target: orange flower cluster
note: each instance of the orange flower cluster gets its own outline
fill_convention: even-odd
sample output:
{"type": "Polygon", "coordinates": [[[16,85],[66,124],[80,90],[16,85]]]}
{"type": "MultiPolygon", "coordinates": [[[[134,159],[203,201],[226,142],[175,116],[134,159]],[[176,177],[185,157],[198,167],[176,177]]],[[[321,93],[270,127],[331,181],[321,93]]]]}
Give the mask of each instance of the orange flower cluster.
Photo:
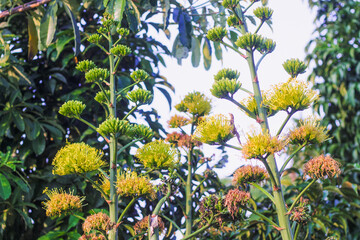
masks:
{"type": "Polygon", "coordinates": [[[189,149],[190,148],[196,146],[200,146],[202,143],[193,139],[192,137],[186,134],[176,133],[178,132],[175,132],[168,134],[166,139],[164,140],[166,141],[173,144],[177,147],[184,147],[189,149]]]}
{"type": "Polygon", "coordinates": [[[308,175],[310,178],[315,179],[325,179],[326,177],[331,178],[332,178],[341,173],[340,167],[340,163],[335,160],[329,156],[328,156],[321,155],[317,157],[312,159],[304,165],[304,176],[308,175]]]}
{"type": "Polygon", "coordinates": [[[78,240],[106,240],[105,236],[101,235],[96,235],[98,234],[92,233],[94,234],[86,235],[85,234],[81,236],[78,240]]]}
{"type": "Polygon", "coordinates": [[[242,207],[246,206],[250,198],[250,194],[249,192],[241,191],[238,189],[231,189],[227,194],[225,198],[225,202],[224,204],[227,208],[233,219],[235,219],[236,215],[239,213],[239,209],[242,207]]]}
{"type": "Polygon", "coordinates": [[[99,231],[105,233],[106,233],[110,230],[115,226],[115,224],[111,222],[110,218],[107,214],[100,212],[99,213],[88,216],[85,220],[82,226],[84,232],[88,234],[93,230],[99,231]]]}
{"type": "Polygon", "coordinates": [[[190,119],[187,118],[179,115],[176,115],[172,116],[168,122],[170,128],[178,128],[186,125],[190,123],[190,119]]]}
{"type": "Polygon", "coordinates": [[[74,196],[72,192],[68,193],[61,189],[60,190],[56,189],[50,190],[45,189],[44,193],[48,194],[49,200],[43,203],[46,211],[46,215],[52,217],[56,216],[59,217],[63,215],[63,216],[71,214],[72,212],[81,211],[82,205],[82,203],[84,199],[78,196],[74,196]]]}
{"type": "Polygon", "coordinates": [[[235,186],[242,186],[245,184],[253,182],[259,182],[268,178],[269,177],[267,172],[264,168],[257,166],[246,165],[239,168],[235,171],[232,183],[235,186]]]}

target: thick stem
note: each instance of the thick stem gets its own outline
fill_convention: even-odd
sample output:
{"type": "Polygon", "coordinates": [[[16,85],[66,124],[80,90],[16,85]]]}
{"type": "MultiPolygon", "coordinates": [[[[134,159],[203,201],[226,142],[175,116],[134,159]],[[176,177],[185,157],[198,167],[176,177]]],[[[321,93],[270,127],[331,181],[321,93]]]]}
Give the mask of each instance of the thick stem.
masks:
{"type": "MultiPolygon", "coordinates": [[[[118,199],[116,191],[115,185],[117,178],[116,173],[117,175],[117,140],[114,135],[110,137],[109,149],[110,147],[110,195],[109,208],[110,218],[112,222],[116,223],[118,219],[118,199]]],[[[113,72],[114,64],[114,57],[111,53],[109,56],[110,74],[110,96],[109,113],[111,118],[116,118],[116,91],[114,71],[113,72]]],[[[117,240],[117,234],[116,229],[111,229],[109,235],[109,240],[117,240]]],[[[110,33],[109,36],[109,49],[112,45],[112,41],[110,33]]]]}
{"type": "MultiPolygon", "coordinates": [[[[267,162],[274,179],[271,180],[273,188],[273,193],[278,220],[280,228],[280,232],[283,240],[293,240],[293,236],[291,231],[289,218],[287,214],[286,207],[284,197],[282,191],[279,172],[277,168],[276,161],[274,155],[270,155],[267,159],[267,162]]],[[[258,81],[258,78],[255,66],[254,59],[253,51],[247,51],[247,60],[251,75],[253,85],[253,89],[254,95],[257,105],[258,112],[257,121],[261,126],[263,133],[269,133],[269,128],[266,109],[262,107],[262,97],[260,89],[260,85],[258,81]]],[[[248,32],[247,27],[244,16],[241,10],[241,5],[237,9],[238,16],[243,23],[240,27],[241,32],[244,34],[248,32]]]]}
{"type": "Polygon", "coordinates": [[[188,235],[183,238],[182,239],[182,240],[189,239],[196,236],[197,235],[203,232],[210,227],[211,227],[213,219],[214,219],[214,217],[213,215],[206,225],[194,232],[188,235]]]}
{"type": "Polygon", "coordinates": [[[185,192],[186,198],[185,209],[186,227],[186,231],[185,236],[189,236],[192,232],[192,187],[192,165],[191,160],[192,152],[192,148],[190,148],[188,154],[188,172],[186,184],[186,194],[185,192]]]}

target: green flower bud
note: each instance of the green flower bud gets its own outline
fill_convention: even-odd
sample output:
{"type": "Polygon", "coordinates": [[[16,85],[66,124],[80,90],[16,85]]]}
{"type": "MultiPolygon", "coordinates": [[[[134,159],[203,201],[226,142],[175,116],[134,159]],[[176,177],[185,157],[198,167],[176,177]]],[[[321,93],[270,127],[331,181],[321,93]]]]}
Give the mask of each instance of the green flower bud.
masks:
{"type": "Polygon", "coordinates": [[[276,46],[276,42],[271,39],[266,38],[261,45],[257,49],[260,53],[264,54],[265,53],[269,53],[273,52],[276,46]]]}
{"type": "Polygon", "coordinates": [[[102,21],[102,24],[105,28],[110,29],[115,23],[116,22],[112,19],[106,19],[102,21]]]}
{"type": "Polygon", "coordinates": [[[94,82],[101,82],[105,80],[109,77],[110,73],[107,69],[99,68],[93,68],[85,74],[86,83],[87,82],[91,83],[94,82]]]}
{"type": "Polygon", "coordinates": [[[137,105],[140,106],[138,105],[150,104],[152,101],[153,100],[153,96],[151,92],[150,91],[139,88],[128,93],[126,97],[129,100],[133,102],[137,105]]]}
{"type": "Polygon", "coordinates": [[[129,76],[136,82],[141,82],[147,80],[147,79],[149,76],[149,74],[145,71],[141,69],[135,71],[129,76]]]}
{"type": "Polygon", "coordinates": [[[224,0],[222,3],[223,7],[230,9],[234,8],[239,4],[240,0],[224,0]]]}
{"type": "Polygon", "coordinates": [[[130,48],[124,45],[116,45],[116,46],[110,49],[110,52],[115,55],[121,57],[127,56],[128,55],[132,52],[130,48]]]}
{"type": "Polygon", "coordinates": [[[103,91],[99,91],[94,98],[95,100],[101,104],[105,104],[107,103],[107,99],[111,99],[110,98],[110,90],[105,90],[106,92],[106,96],[105,93],[103,91]],[[107,95],[107,98],[106,97],[107,95]]]}
{"type": "Polygon", "coordinates": [[[175,107],[178,111],[183,112],[187,112],[193,115],[202,116],[209,114],[209,113],[211,109],[211,100],[207,98],[204,94],[202,94],[199,92],[194,92],[187,94],[180,104],[177,104],[175,107]]]}
{"type": "Polygon", "coordinates": [[[238,47],[239,47],[246,50],[247,51],[252,51],[262,45],[264,41],[264,39],[262,36],[255,33],[254,34],[250,33],[247,33],[242,36],[241,35],[235,43],[238,47]]]}
{"type": "Polygon", "coordinates": [[[92,69],[95,68],[96,68],[96,66],[94,62],[90,60],[82,60],[84,61],[80,61],[76,66],[76,69],[82,72],[87,72],[92,69]]]}
{"type": "Polygon", "coordinates": [[[224,79],[217,81],[213,84],[212,89],[210,90],[213,95],[218,98],[222,98],[229,97],[229,94],[231,98],[240,88],[241,87],[241,83],[234,79],[229,80],[231,79],[224,78],[224,79]]]}
{"type": "Polygon", "coordinates": [[[105,34],[109,31],[107,29],[103,27],[99,27],[97,30],[97,32],[101,34],[101,33],[105,34]]]}
{"type": "Polygon", "coordinates": [[[240,25],[240,21],[238,19],[235,15],[231,15],[227,18],[227,22],[228,26],[229,26],[233,27],[238,26],[240,25]]]}
{"type": "Polygon", "coordinates": [[[117,32],[120,36],[124,37],[128,36],[130,32],[129,29],[123,28],[119,28],[118,27],[117,32]]]}
{"type": "Polygon", "coordinates": [[[240,74],[238,71],[230,69],[231,68],[226,68],[221,70],[215,75],[214,76],[214,80],[217,81],[221,80],[225,78],[232,80],[232,79],[237,80],[239,78],[240,74]]]}
{"type": "Polygon", "coordinates": [[[264,6],[256,8],[253,12],[255,16],[261,20],[262,22],[266,21],[270,19],[273,13],[273,10],[268,7],[265,7],[264,6]]]}
{"type": "Polygon", "coordinates": [[[187,112],[188,109],[185,103],[180,103],[176,105],[175,104],[175,109],[179,111],[180,112],[187,112]]]}
{"type": "Polygon", "coordinates": [[[90,43],[97,44],[101,41],[102,37],[101,35],[97,34],[92,34],[92,35],[88,37],[88,40],[90,43]]]}
{"type": "Polygon", "coordinates": [[[226,36],[227,32],[227,30],[225,28],[221,27],[216,27],[211,29],[210,29],[207,34],[207,38],[211,41],[217,42],[221,42],[224,37],[226,36]]]}
{"type": "Polygon", "coordinates": [[[82,102],[74,100],[70,100],[66,102],[60,107],[59,112],[60,114],[65,116],[69,118],[79,118],[86,106],[82,102]]]}
{"type": "Polygon", "coordinates": [[[140,124],[133,124],[132,127],[131,136],[135,138],[145,138],[143,139],[147,142],[150,142],[154,135],[154,133],[150,127],[140,124]]]}
{"type": "Polygon", "coordinates": [[[111,135],[115,135],[113,136],[120,135],[124,135],[128,134],[131,130],[131,126],[128,121],[122,120],[117,119],[119,118],[110,118],[101,123],[97,129],[97,131],[101,134],[106,136],[111,135]]]}
{"type": "Polygon", "coordinates": [[[298,59],[293,59],[295,58],[287,60],[283,63],[283,66],[286,71],[292,78],[296,78],[299,74],[305,73],[307,67],[304,62],[298,59]]]}

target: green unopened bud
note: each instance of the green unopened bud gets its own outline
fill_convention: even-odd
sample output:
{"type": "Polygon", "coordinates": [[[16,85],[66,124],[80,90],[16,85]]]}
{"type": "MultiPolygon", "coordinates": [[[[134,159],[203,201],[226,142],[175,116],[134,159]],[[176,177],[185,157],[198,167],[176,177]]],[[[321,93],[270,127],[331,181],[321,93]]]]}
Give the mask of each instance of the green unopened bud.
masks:
{"type": "Polygon", "coordinates": [[[103,21],[102,24],[105,28],[110,29],[115,23],[116,22],[112,19],[107,19],[103,21]]]}
{"type": "Polygon", "coordinates": [[[217,81],[221,80],[225,78],[233,80],[232,79],[238,80],[237,79],[239,78],[240,74],[238,71],[230,69],[231,68],[226,68],[221,70],[215,75],[214,76],[214,80],[217,81]]]}
{"type": "Polygon", "coordinates": [[[213,95],[218,98],[232,97],[240,88],[241,87],[241,83],[234,79],[230,80],[231,79],[224,78],[224,79],[217,81],[213,84],[212,89],[210,90],[213,95]]]}
{"type": "Polygon", "coordinates": [[[130,32],[129,29],[123,28],[119,28],[118,27],[117,32],[120,36],[124,37],[128,36],[130,32]]]}
{"type": "Polygon", "coordinates": [[[132,125],[132,129],[131,134],[134,138],[142,138],[147,142],[151,141],[154,135],[154,133],[150,127],[140,124],[134,124],[136,125],[132,125]]]}
{"type": "Polygon", "coordinates": [[[231,27],[239,26],[240,24],[240,22],[238,18],[234,15],[230,15],[227,19],[227,22],[228,26],[233,26],[231,27]]]}
{"type": "Polygon", "coordinates": [[[270,19],[273,13],[273,10],[268,7],[265,7],[264,6],[256,8],[253,12],[255,16],[261,20],[262,22],[266,21],[270,19]]]}
{"type": "Polygon", "coordinates": [[[135,71],[129,76],[136,82],[141,82],[147,80],[147,79],[149,76],[149,74],[145,71],[141,69],[135,71]]]}
{"type": "Polygon", "coordinates": [[[271,39],[268,39],[266,38],[261,45],[257,49],[260,53],[264,54],[265,53],[269,53],[273,52],[276,46],[276,42],[271,39]]]}
{"type": "Polygon", "coordinates": [[[224,0],[222,3],[222,4],[225,8],[232,9],[234,8],[239,4],[240,0],[224,0]]]}
{"type": "Polygon", "coordinates": [[[128,93],[126,97],[129,100],[133,102],[137,105],[140,106],[138,105],[150,104],[152,101],[153,100],[153,96],[151,92],[150,91],[139,88],[128,93]]]}
{"type": "Polygon", "coordinates": [[[116,46],[110,49],[110,52],[115,55],[121,57],[127,56],[128,55],[132,52],[130,48],[128,46],[122,45],[116,45],[116,46]]]}
{"type": "Polygon", "coordinates": [[[76,69],[82,72],[87,72],[92,69],[95,68],[96,68],[96,66],[94,62],[90,60],[85,60],[81,61],[77,64],[76,69]]]}
{"type": "Polygon", "coordinates": [[[107,69],[99,68],[93,68],[85,74],[86,82],[90,82],[88,83],[95,82],[101,82],[105,80],[109,77],[110,73],[107,69]]]}
{"type": "Polygon", "coordinates": [[[295,58],[287,60],[283,64],[283,66],[286,71],[292,78],[296,78],[299,74],[305,73],[307,67],[304,62],[298,59],[293,59],[295,58]]]}
{"type": "Polygon", "coordinates": [[[86,106],[82,102],[75,100],[70,100],[66,102],[60,107],[59,112],[60,114],[70,118],[79,118],[86,106]]]}
{"type": "Polygon", "coordinates": [[[119,118],[110,118],[101,123],[97,129],[97,131],[101,134],[106,136],[111,135],[115,135],[113,136],[120,135],[124,135],[128,134],[131,130],[131,126],[128,121],[122,120],[117,119],[119,118]]]}
{"type": "Polygon", "coordinates": [[[101,41],[102,37],[101,35],[97,34],[92,34],[92,35],[88,37],[88,40],[90,43],[97,44],[101,41]]]}
{"type": "Polygon", "coordinates": [[[227,30],[225,28],[221,27],[216,27],[211,29],[210,29],[207,34],[207,38],[211,41],[217,42],[221,42],[224,37],[226,36],[227,32],[227,30]]]}
{"type": "Polygon", "coordinates": [[[106,92],[106,96],[105,93],[103,91],[99,91],[94,98],[95,100],[101,104],[105,104],[107,103],[107,99],[110,99],[110,90],[105,90],[106,92]]]}
{"type": "Polygon", "coordinates": [[[107,29],[103,27],[99,27],[97,30],[97,32],[101,34],[101,33],[104,34],[105,34],[109,31],[107,29]]]}
{"type": "Polygon", "coordinates": [[[241,35],[235,43],[238,47],[239,47],[246,50],[247,51],[252,51],[255,49],[256,49],[262,45],[264,41],[264,38],[260,35],[253,33],[255,34],[249,33],[247,33],[242,36],[241,35]]]}

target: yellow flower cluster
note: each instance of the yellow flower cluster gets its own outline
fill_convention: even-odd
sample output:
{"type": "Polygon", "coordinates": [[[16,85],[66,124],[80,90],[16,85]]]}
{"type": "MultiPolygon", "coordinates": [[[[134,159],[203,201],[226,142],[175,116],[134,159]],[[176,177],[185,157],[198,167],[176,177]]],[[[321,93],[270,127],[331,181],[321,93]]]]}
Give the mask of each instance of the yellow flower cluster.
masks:
{"type": "Polygon", "coordinates": [[[190,123],[190,119],[187,118],[179,115],[176,115],[172,116],[168,122],[170,128],[177,128],[185,126],[190,123]]]}
{"type": "Polygon", "coordinates": [[[209,114],[211,110],[211,101],[205,95],[200,93],[201,92],[194,92],[186,95],[182,101],[174,107],[179,111],[182,112],[187,112],[193,115],[199,116],[203,116],[209,114]]]}
{"type": "Polygon", "coordinates": [[[52,164],[54,165],[53,174],[62,175],[91,172],[92,171],[97,170],[107,164],[100,158],[104,155],[102,151],[92,147],[84,143],[73,143],[67,145],[58,151],[54,159],[52,164]]]}
{"type": "Polygon", "coordinates": [[[281,140],[280,140],[276,137],[271,137],[269,133],[264,134],[264,133],[257,134],[254,130],[252,133],[247,134],[247,141],[242,147],[242,152],[243,156],[247,159],[262,159],[268,154],[272,154],[281,151],[285,146],[285,142],[281,140]]]}
{"type": "Polygon", "coordinates": [[[246,165],[237,169],[234,174],[232,182],[234,186],[242,186],[245,184],[253,182],[259,182],[263,180],[268,178],[268,174],[266,170],[264,168],[257,166],[246,165]]]}
{"type": "Polygon", "coordinates": [[[304,174],[309,176],[310,178],[315,179],[325,179],[326,177],[331,178],[332,178],[341,173],[340,167],[340,163],[335,160],[329,156],[319,155],[321,156],[316,157],[312,159],[304,165],[304,174]]]}
{"type": "Polygon", "coordinates": [[[51,217],[55,217],[65,216],[71,214],[72,212],[81,211],[82,205],[83,200],[85,199],[78,196],[73,195],[73,193],[71,190],[68,194],[62,189],[56,189],[48,190],[47,187],[44,191],[44,192],[49,198],[50,199],[45,202],[43,202],[44,208],[46,211],[46,215],[51,217]]]}
{"type": "Polygon", "coordinates": [[[285,111],[293,113],[297,111],[306,109],[315,101],[319,98],[318,93],[314,90],[312,90],[308,82],[304,81],[301,81],[297,79],[290,78],[287,82],[276,85],[272,88],[269,99],[266,104],[271,110],[276,111],[285,111]]]}
{"type": "Polygon", "coordinates": [[[295,144],[318,144],[323,142],[329,139],[328,132],[324,126],[320,126],[320,121],[316,119],[310,117],[304,120],[300,120],[300,126],[292,130],[290,130],[289,135],[288,133],[290,143],[295,144]]]}
{"type": "MultiPolygon", "coordinates": [[[[250,112],[254,113],[255,116],[259,115],[258,114],[257,104],[255,99],[253,96],[249,96],[241,101],[240,103],[246,107],[250,112]]],[[[263,100],[261,104],[262,107],[266,108],[268,117],[272,116],[277,112],[268,108],[267,104],[269,100],[270,95],[269,92],[262,92],[262,96],[263,100]]],[[[249,116],[249,114],[245,112],[248,116],[249,116]]]]}
{"type": "Polygon", "coordinates": [[[125,172],[127,173],[120,174],[118,177],[116,184],[117,189],[117,193],[121,196],[128,197],[138,197],[145,196],[149,198],[150,199],[155,199],[156,197],[156,193],[153,186],[148,178],[144,176],[138,176],[136,172],[125,172]]]}
{"type": "Polygon", "coordinates": [[[147,168],[160,169],[170,168],[174,168],[177,163],[178,163],[179,159],[178,151],[169,144],[160,139],[155,141],[151,142],[138,149],[135,156],[142,165],[147,168]]]}
{"type": "Polygon", "coordinates": [[[225,143],[233,137],[233,133],[234,127],[229,118],[222,114],[218,114],[212,116],[204,117],[198,126],[193,136],[194,139],[204,143],[210,144],[221,143],[225,143]]]}

